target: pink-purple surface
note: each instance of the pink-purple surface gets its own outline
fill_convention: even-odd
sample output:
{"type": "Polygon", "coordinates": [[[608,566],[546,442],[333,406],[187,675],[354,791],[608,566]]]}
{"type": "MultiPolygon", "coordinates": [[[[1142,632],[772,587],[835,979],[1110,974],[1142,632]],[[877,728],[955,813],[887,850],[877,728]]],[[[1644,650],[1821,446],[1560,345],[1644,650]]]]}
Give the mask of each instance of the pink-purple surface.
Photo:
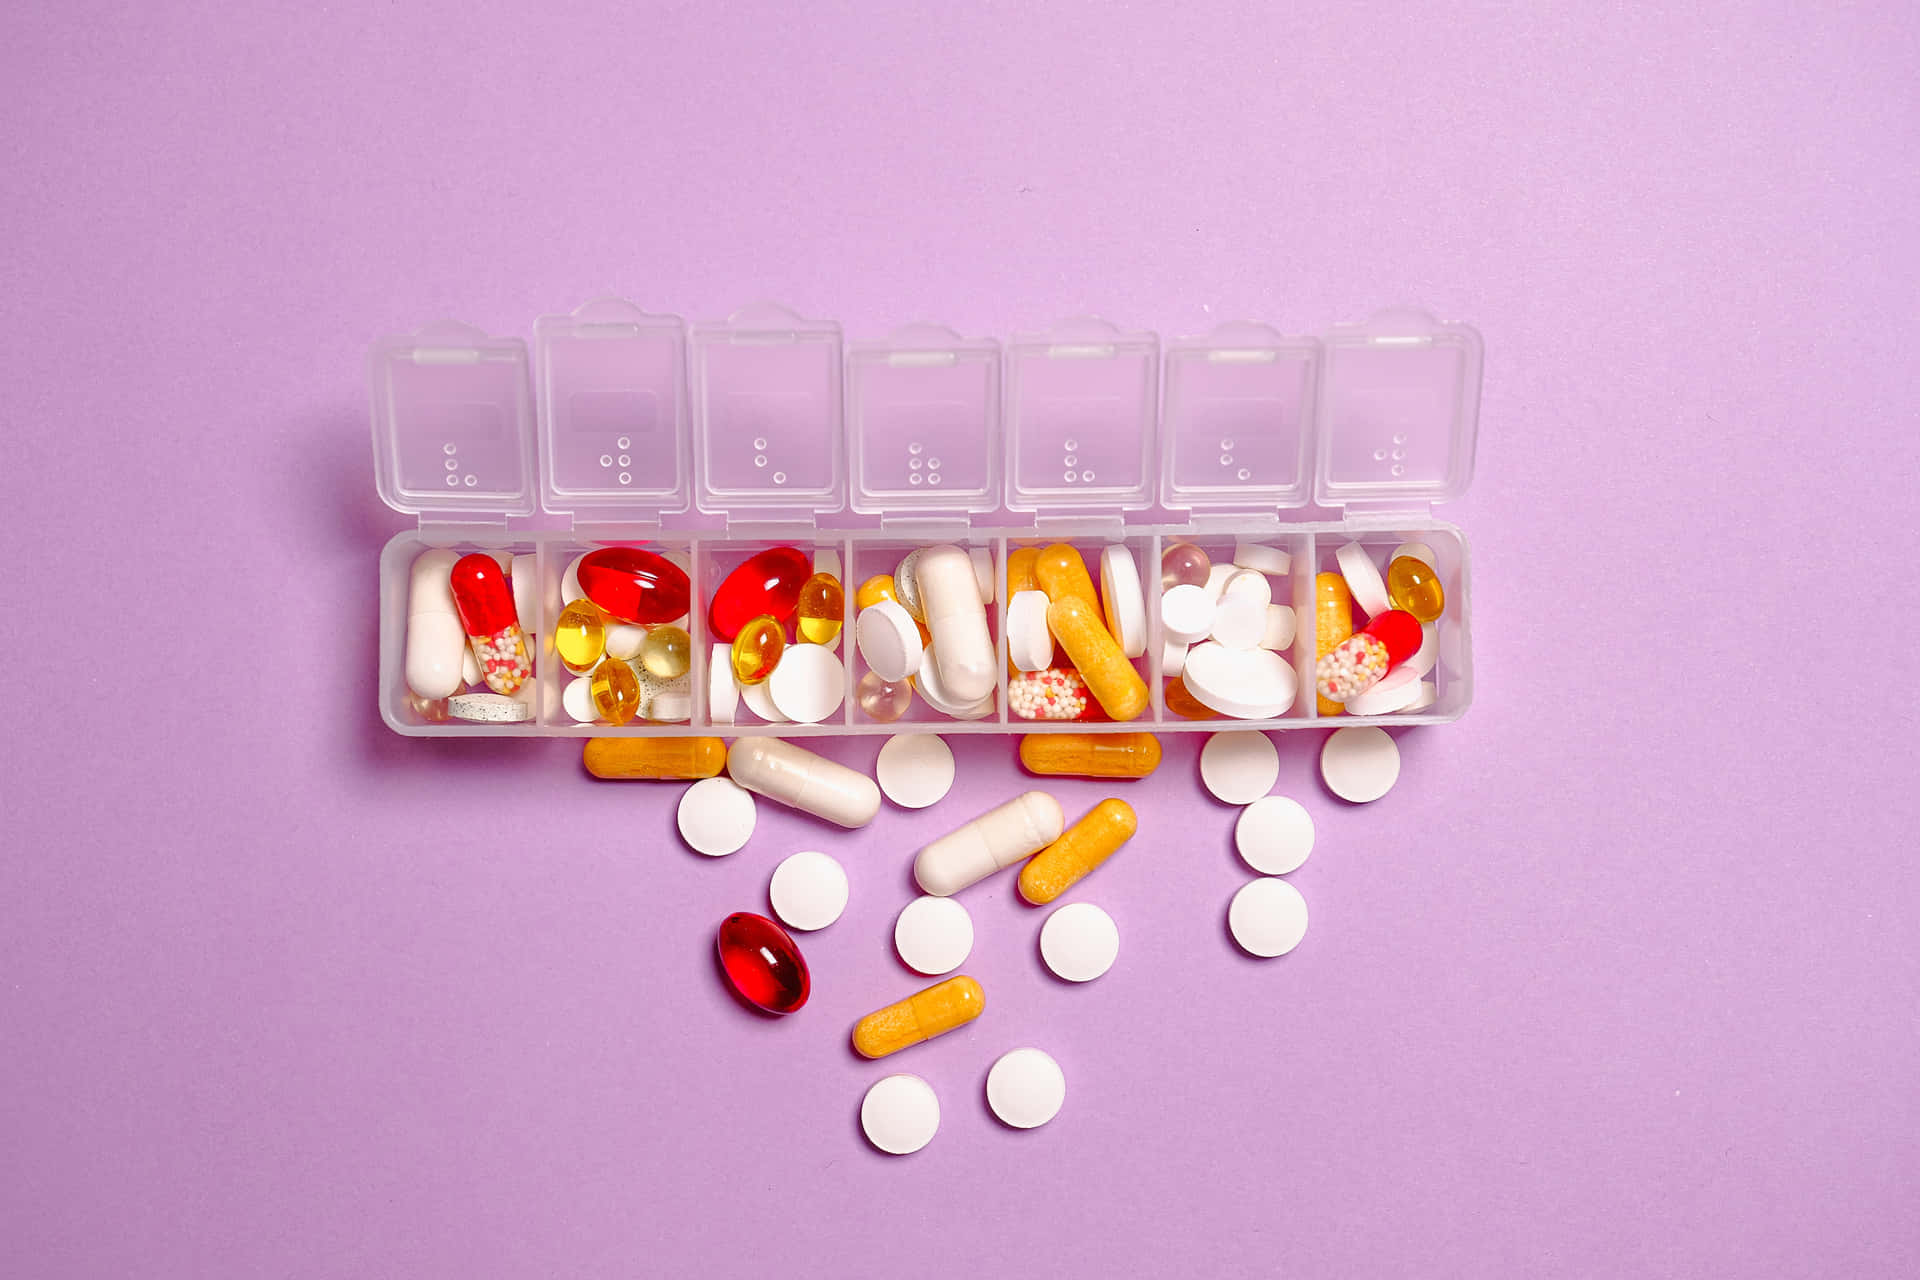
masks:
{"type": "MultiPolygon", "coordinates": [[[[1912,6],[1332,6],[770,9],[604,4],[561,11],[474,2],[392,6],[12,5],[0,20],[0,299],[7,350],[6,726],[0,865],[0,1270],[16,1276],[933,1275],[1899,1275],[1920,1269],[1920,1034],[1913,572],[1920,39],[1912,6]],[[1192,736],[1134,787],[1142,835],[1077,893],[1110,909],[1124,939],[1115,971],[1084,989],[1047,979],[1008,876],[968,894],[989,1008],[971,1029],[877,1066],[850,1055],[850,1021],[913,987],[888,942],[916,843],[1020,787],[1007,742],[959,742],[961,782],[942,806],[845,835],[770,807],[739,856],[695,858],[671,834],[676,786],[593,785],[570,744],[402,741],[374,713],[375,560],[397,520],[374,500],[360,365],[369,338],[451,313],[504,333],[607,289],[700,318],[770,295],[869,336],[922,316],[999,335],[1086,310],[1176,334],[1251,315],[1300,331],[1406,299],[1481,325],[1489,352],[1477,483],[1452,514],[1473,537],[1478,700],[1465,722],[1405,736],[1400,787],[1371,809],[1342,809],[1311,780],[1317,734],[1282,737],[1282,783],[1318,820],[1304,947],[1276,963],[1244,960],[1225,937],[1232,813],[1201,795],[1192,736]],[[816,993],[801,1015],[773,1024],[734,1005],[713,972],[711,930],[732,909],[759,910],[778,858],[808,845],[833,851],[854,880],[843,920],[805,942],[816,993]],[[924,1073],[943,1099],[943,1129],[924,1153],[889,1161],[858,1136],[860,1093],[888,1068],[924,1073]],[[1060,1119],[1032,1134],[1000,1129],[981,1100],[992,1058],[1022,1043],[1052,1052],[1070,1080],[1060,1119]]],[[[1062,785],[1076,813],[1104,789],[1062,785]]]]}

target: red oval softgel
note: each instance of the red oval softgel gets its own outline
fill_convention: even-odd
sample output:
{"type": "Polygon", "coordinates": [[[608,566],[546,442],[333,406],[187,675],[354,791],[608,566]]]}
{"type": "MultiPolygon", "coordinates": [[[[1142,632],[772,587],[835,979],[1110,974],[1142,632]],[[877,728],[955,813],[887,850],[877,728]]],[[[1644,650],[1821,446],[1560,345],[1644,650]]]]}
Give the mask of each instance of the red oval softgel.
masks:
{"type": "Polygon", "coordinates": [[[690,610],[690,582],[685,572],[660,554],[638,547],[604,547],[584,556],[576,573],[585,596],[605,612],[625,622],[650,625],[675,621],[690,610]]]}
{"type": "Polygon", "coordinates": [[[790,935],[771,919],[753,913],[738,912],[726,917],[717,931],[716,946],[721,966],[730,986],[743,1000],[769,1013],[786,1014],[802,1008],[810,993],[810,978],[806,963],[790,935]]]}
{"type": "Polygon", "coordinates": [[[765,614],[773,617],[784,626],[796,613],[800,590],[812,575],[811,557],[792,547],[776,547],[757,553],[729,573],[714,592],[709,611],[709,625],[716,638],[730,642],[747,622],[765,614]]]}

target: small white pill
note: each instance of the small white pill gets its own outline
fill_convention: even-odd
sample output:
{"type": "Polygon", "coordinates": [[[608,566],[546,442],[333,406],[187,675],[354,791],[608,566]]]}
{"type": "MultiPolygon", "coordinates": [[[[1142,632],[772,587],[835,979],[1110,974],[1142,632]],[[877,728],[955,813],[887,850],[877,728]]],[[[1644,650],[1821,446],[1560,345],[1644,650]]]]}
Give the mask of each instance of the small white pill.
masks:
{"type": "Polygon", "coordinates": [[[875,1148],[889,1155],[911,1154],[925,1147],[937,1133],[940,1115],[938,1099],[930,1085],[917,1075],[901,1073],[884,1077],[868,1089],[861,1106],[861,1124],[866,1137],[875,1148]]]}
{"type": "Polygon", "coordinates": [[[1266,795],[1245,807],[1235,825],[1235,845],[1239,854],[1250,868],[1265,875],[1283,875],[1291,873],[1305,862],[1313,847],[1315,832],[1311,816],[1297,801],[1281,795],[1266,795]]]}
{"type": "Polygon", "coordinates": [[[1388,564],[1401,557],[1408,556],[1418,560],[1437,572],[1437,565],[1433,548],[1422,542],[1408,542],[1396,546],[1388,558],[1388,564]]]}
{"type": "Polygon", "coordinates": [[[1229,594],[1223,595],[1216,609],[1209,638],[1230,649],[1245,650],[1257,648],[1266,631],[1268,603],[1252,596],[1229,594]]]}
{"type": "Polygon", "coordinates": [[[902,961],[917,972],[930,976],[944,975],[958,968],[967,959],[974,941],[974,931],[970,916],[964,906],[953,898],[927,895],[914,899],[898,915],[894,930],[895,947],[902,961]]]}
{"type": "Polygon", "coordinates": [[[1210,567],[1208,580],[1202,588],[1210,599],[1216,601],[1220,598],[1227,580],[1240,570],[1232,564],[1224,564],[1214,563],[1210,567]]]}
{"type": "Polygon", "coordinates": [[[731,646],[724,643],[716,643],[712,647],[708,669],[709,720],[716,726],[733,725],[740,700],[740,690],[731,668],[731,646]]]}
{"type": "Polygon", "coordinates": [[[1265,575],[1253,570],[1239,569],[1226,578],[1222,586],[1220,596],[1222,600],[1238,597],[1256,600],[1263,605],[1272,602],[1271,584],[1265,575]]]}
{"type": "Polygon", "coordinates": [[[820,723],[842,707],[845,691],[845,670],[838,656],[822,645],[799,644],[788,647],[765,684],[774,705],[789,720],[800,723],[820,723]]]}
{"type": "Polygon", "coordinates": [[[605,630],[605,652],[607,656],[630,662],[637,657],[644,642],[648,628],[634,624],[614,622],[610,621],[605,630]]]}
{"type": "Polygon", "coordinates": [[[1291,647],[1296,637],[1297,617],[1292,607],[1281,604],[1268,604],[1266,612],[1266,625],[1258,647],[1283,652],[1291,647]]]}
{"type": "Polygon", "coordinates": [[[1423,676],[1431,672],[1437,663],[1439,647],[1435,623],[1423,623],[1422,628],[1423,640],[1419,649],[1402,665],[1419,676],[1423,676]]]}
{"type": "Polygon", "coordinates": [[[1265,574],[1283,576],[1291,572],[1291,554],[1284,550],[1256,543],[1236,541],[1233,559],[1233,565],[1265,574]]]}
{"type": "Polygon", "coordinates": [[[1285,880],[1269,877],[1250,881],[1234,895],[1229,907],[1229,926],[1236,943],[1249,954],[1261,958],[1277,957],[1293,950],[1303,938],[1308,924],[1307,906],[1300,892],[1285,880]]]}
{"type": "Polygon", "coordinates": [[[1212,629],[1216,611],[1215,600],[1204,587],[1184,583],[1168,590],[1162,595],[1161,607],[1163,624],[1169,636],[1183,643],[1192,644],[1204,640],[1212,629]]]}
{"type": "Polygon", "coordinates": [[[578,578],[578,568],[590,551],[581,553],[568,564],[561,578],[561,602],[563,606],[585,597],[578,578]]]}
{"type": "Polygon", "coordinates": [[[833,924],[843,913],[849,898],[848,878],[842,866],[826,853],[803,850],[784,859],[775,870],[769,884],[769,902],[779,919],[793,929],[812,932],[833,924]]]}
{"type": "Polygon", "coordinates": [[[576,722],[589,723],[596,721],[599,716],[591,695],[591,678],[579,677],[569,681],[563,690],[562,705],[566,714],[576,722]]]}
{"type": "Polygon", "coordinates": [[[717,776],[697,781],[683,793],[677,809],[677,823],[684,841],[694,851],[710,857],[724,856],[736,852],[747,843],[755,827],[757,812],[754,796],[727,776],[717,776]]]}
{"type": "Polygon", "coordinates": [[[1419,684],[1414,697],[1402,710],[1403,713],[1412,713],[1424,710],[1432,706],[1437,700],[1437,691],[1434,682],[1422,680],[1419,684]]]}
{"type": "Polygon", "coordinates": [[[659,551],[662,557],[690,576],[692,572],[692,564],[690,555],[687,551],[676,549],[666,549],[659,551]]]}
{"type": "Polygon", "coordinates": [[[911,614],[898,601],[882,600],[860,611],[855,622],[856,642],[862,661],[883,680],[894,683],[916,674],[921,664],[922,644],[918,628],[911,614]]]}
{"type": "Polygon", "coordinates": [[[691,693],[684,689],[664,689],[654,695],[647,705],[645,715],[648,720],[655,722],[685,722],[691,719],[693,701],[691,693]]]}
{"type": "Polygon", "coordinates": [[[936,733],[895,734],[881,747],[876,764],[876,777],[883,794],[902,808],[919,809],[933,805],[947,795],[955,778],[954,756],[948,745],[936,733]]]}
{"type": "Polygon", "coordinates": [[[1009,602],[1006,619],[1009,658],[1020,671],[1038,671],[1051,666],[1054,654],[1054,642],[1047,620],[1047,611],[1050,601],[1045,592],[1037,590],[1024,590],[1016,593],[1009,602]]]}
{"type": "Polygon", "coordinates": [[[838,552],[829,548],[816,548],[813,557],[813,573],[818,574],[829,574],[839,581],[845,582],[841,558],[838,552]]]}
{"type": "Polygon", "coordinates": [[[1162,676],[1169,679],[1182,675],[1189,646],[1169,636],[1163,640],[1162,663],[1162,676]]]}
{"type": "Polygon", "coordinates": [[[1014,1050],[1000,1057],[990,1069],[986,1088],[988,1103],[996,1117],[1009,1126],[1020,1129],[1031,1129],[1046,1124],[1058,1114],[1064,1102],[1066,1085],[1063,1072],[1053,1058],[1039,1049],[1028,1047],[1014,1050]]]}
{"type": "Polygon", "coordinates": [[[1202,750],[1200,758],[1201,777],[1206,788],[1216,799],[1228,804],[1247,805],[1270,792],[1279,777],[1278,753],[1267,735],[1256,730],[1222,732],[1211,735],[1202,750]]]}
{"type": "Polygon", "coordinates": [[[763,681],[756,684],[738,686],[741,699],[750,711],[761,720],[770,723],[789,723],[788,717],[778,709],[772,698],[768,683],[763,681]]]}
{"type": "Polygon", "coordinates": [[[1351,716],[1373,716],[1393,714],[1402,710],[1418,697],[1421,682],[1420,673],[1403,665],[1389,673],[1363,692],[1347,700],[1344,706],[1345,713],[1351,716]]]}
{"type": "Polygon", "coordinates": [[[1292,707],[1298,688],[1298,677],[1287,660],[1268,648],[1234,649],[1210,641],[1190,648],[1181,677],[1187,689],[1204,705],[1224,715],[1244,719],[1264,719],[1279,716],[1292,707]]]}
{"type": "Polygon", "coordinates": [[[467,687],[481,686],[484,682],[483,675],[477,659],[469,646],[463,649],[462,662],[462,679],[467,687]]]}
{"type": "MultiPolygon", "coordinates": [[[[454,718],[477,723],[509,723],[522,722],[532,719],[534,713],[528,701],[489,692],[455,694],[447,699],[448,714],[454,718]]],[[[529,699],[533,693],[533,687],[529,684],[523,691],[529,699]]]]}
{"type": "Polygon", "coordinates": [[[924,701],[936,711],[955,719],[970,720],[981,719],[993,714],[996,706],[994,693],[990,691],[977,702],[969,703],[956,699],[945,683],[937,655],[937,645],[930,644],[925,647],[915,681],[915,688],[924,701]]]}
{"type": "Polygon", "coordinates": [[[1117,957],[1119,938],[1117,927],[1109,914],[1095,904],[1077,901],[1055,910],[1043,925],[1040,937],[1042,959],[1053,973],[1064,980],[1079,983],[1093,980],[1107,973],[1117,957]]]}
{"type": "Polygon", "coordinates": [[[511,585],[517,616],[523,631],[531,633],[538,629],[539,621],[538,614],[536,556],[530,553],[513,555],[509,571],[511,585]]]}
{"type": "Polygon", "coordinates": [[[1340,547],[1336,553],[1337,564],[1347,584],[1353,601],[1370,619],[1386,611],[1391,607],[1386,587],[1380,572],[1366,548],[1357,542],[1351,542],[1340,547]]]}
{"type": "Polygon", "coordinates": [[[1323,780],[1335,795],[1354,803],[1367,803],[1383,797],[1396,782],[1400,768],[1400,758],[1396,742],[1384,729],[1373,726],[1343,728],[1331,733],[1322,748],[1320,763],[1323,780]]]}
{"type": "Polygon", "coordinates": [[[1122,544],[1111,544],[1102,549],[1100,560],[1101,597],[1105,619],[1124,655],[1131,660],[1145,654],[1147,639],[1146,602],[1136,562],[1130,550],[1122,544]]]}
{"type": "Polygon", "coordinates": [[[993,604],[996,598],[996,576],[991,552],[984,548],[971,548],[969,553],[982,604],[987,605],[993,604]]]}

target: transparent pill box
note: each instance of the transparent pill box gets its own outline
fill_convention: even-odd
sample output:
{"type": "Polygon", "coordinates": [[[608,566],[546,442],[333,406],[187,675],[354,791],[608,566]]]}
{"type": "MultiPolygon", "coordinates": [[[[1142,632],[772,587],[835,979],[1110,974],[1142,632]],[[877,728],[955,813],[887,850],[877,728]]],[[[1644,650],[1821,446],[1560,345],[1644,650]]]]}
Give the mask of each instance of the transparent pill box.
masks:
{"type": "Polygon", "coordinates": [[[1465,493],[1473,466],[1483,354],[1476,330],[1413,310],[1392,310],[1315,335],[1290,335],[1254,322],[1172,340],[1086,318],[1000,341],[919,325],[877,341],[844,341],[841,326],[765,304],[702,324],[606,298],[535,321],[532,344],[446,321],[374,343],[368,366],[377,490],[390,507],[419,521],[387,542],[380,559],[380,712],[397,733],[424,736],[878,735],[934,726],[948,733],[1165,732],[1456,721],[1473,701],[1467,538],[1431,508],[1465,493]],[[1101,548],[1119,542],[1132,552],[1146,590],[1149,637],[1137,666],[1152,699],[1131,722],[1026,720],[1009,712],[1004,587],[1008,551],[1060,542],[1079,548],[1097,583],[1101,548]],[[691,717],[678,723],[578,724],[561,706],[568,673],[551,648],[565,570],[581,552],[604,545],[646,546],[686,565],[691,579],[691,717]],[[848,692],[838,712],[815,724],[764,723],[743,704],[730,725],[709,721],[707,603],[725,575],[754,553],[777,545],[838,555],[847,606],[838,652],[848,692]],[[853,694],[864,668],[854,639],[855,587],[917,548],[946,543],[990,553],[998,583],[986,612],[1002,668],[991,715],[955,720],[917,696],[900,720],[869,720],[853,694]],[[1272,600],[1295,608],[1299,634],[1288,654],[1300,689],[1287,713],[1267,720],[1186,719],[1167,708],[1159,598],[1162,550],[1189,541],[1225,564],[1241,539],[1288,551],[1292,572],[1272,580],[1272,600]],[[537,655],[530,719],[509,724],[426,719],[404,676],[411,564],[425,549],[512,553],[537,576],[535,616],[520,619],[537,655]],[[1337,548],[1359,541],[1383,570],[1390,550],[1412,540],[1431,547],[1447,605],[1436,625],[1435,701],[1414,714],[1322,716],[1313,697],[1315,574],[1334,571],[1337,548]]]}

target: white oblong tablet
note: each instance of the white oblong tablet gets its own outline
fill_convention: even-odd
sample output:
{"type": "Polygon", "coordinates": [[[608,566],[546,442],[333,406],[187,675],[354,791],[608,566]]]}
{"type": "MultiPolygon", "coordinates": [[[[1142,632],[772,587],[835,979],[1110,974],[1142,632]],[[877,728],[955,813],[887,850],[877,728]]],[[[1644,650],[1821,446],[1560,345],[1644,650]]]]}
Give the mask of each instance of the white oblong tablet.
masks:
{"type": "Polygon", "coordinates": [[[975,576],[982,604],[989,605],[994,603],[996,596],[996,578],[991,552],[984,548],[974,548],[969,550],[969,556],[975,576]]]}
{"type": "Polygon", "coordinates": [[[479,686],[484,683],[483,676],[477,659],[473,653],[471,646],[464,646],[462,652],[462,679],[466,686],[470,687],[479,686]]]}
{"type": "Polygon", "coordinates": [[[1066,1088],[1064,1074],[1053,1058],[1037,1048],[1026,1047],[1013,1050],[1001,1056],[990,1069],[986,1086],[987,1100],[995,1116],[1009,1126],[1021,1129],[1036,1128],[1052,1120],[1062,1108],[1066,1088]]]}
{"type": "Polygon", "coordinates": [[[683,793],[677,809],[677,822],[683,840],[694,851],[710,857],[732,854],[744,846],[754,831],[757,812],[753,794],[722,774],[696,782],[683,793]]]}
{"type": "Polygon", "coordinates": [[[1009,659],[1017,669],[1023,671],[1042,671],[1053,664],[1054,642],[1046,617],[1050,600],[1045,592],[1036,590],[1017,591],[1008,604],[1006,620],[1009,659]]]}
{"type": "Polygon", "coordinates": [[[1229,928],[1237,944],[1250,955],[1261,958],[1271,958],[1283,955],[1294,949],[1304,937],[1308,923],[1307,905],[1298,890],[1285,880],[1265,876],[1249,882],[1234,895],[1229,908],[1229,928]]]}
{"type": "Polygon", "coordinates": [[[1224,715],[1244,719],[1262,719],[1280,716],[1292,706],[1298,689],[1298,677],[1286,659],[1270,649],[1233,649],[1210,641],[1190,648],[1181,677],[1187,689],[1204,705],[1224,715]]]}
{"type": "Polygon", "coordinates": [[[763,681],[757,684],[739,686],[741,699],[752,713],[760,719],[769,723],[787,723],[788,719],[773,701],[767,682],[763,681]]]}
{"type": "Polygon", "coordinates": [[[844,577],[841,557],[837,551],[827,548],[817,548],[813,555],[813,573],[818,574],[827,574],[842,582],[844,577]]]}
{"type": "Polygon", "coordinates": [[[1162,662],[1162,676],[1169,679],[1182,675],[1189,646],[1169,636],[1163,641],[1162,662]]]}
{"type": "Polygon", "coordinates": [[[1423,676],[1431,672],[1437,663],[1439,647],[1435,623],[1422,623],[1423,640],[1419,650],[1402,664],[1406,668],[1414,671],[1416,675],[1423,676]]]}
{"type": "Polygon", "coordinates": [[[1244,650],[1257,648],[1266,631],[1268,603],[1252,596],[1227,594],[1221,598],[1216,610],[1209,638],[1230,649],[1244,650]]]}
{"type": "Polygon", "coordinates": [[[829,855],[816,851],[803,851],[785,858],[775,870],[769,884],[769,902],[779,919],[793,929],[812,932],[833,924],[845,910],[849,896],[848,879],[842,866],[829,855]]]}
{"type": "Polygon", "coordinates": [[[1190,584],[1183,584],[1169,589],[1162,595],[1161,608],[1163,625],[1170,636],[1184,643],[1193,644],[1205,639],[1213,627],[1216,609],[1215,598],[1206,588],[1190,584]]]}
{"type": "MultiPolygon", "coordinates": [[[[533,713],[530,703],[519,698],[488,692],[455,694],[447,699],[448,714],[454,718],[477,723],[516,723],[532,719],[533,713]]],[[[529,699],[533,693],[533,687],[529,685],[522,690],[529,699]]]]}
{"type": "Polygon", "coordinates": [[[585,597],[579,581],[578,572],[581,563],[592,550],[574,556],[563,573],[561,580],[561,602],[563,606],[585,597]]]}
{"type": "Polygon", "coordinates": [[[1270,792],[1277,781],[1279,770],[1277,750],[1266,734],[1254,729],[1213,733],[1203,747],[1200,757],[1200,773],[1206,789],[1217,799],[1229,804],[1248,805],[1270,792]]]}
{"type": "Polygon", "coordinates": [[[538,629],[538,613],[536,555],[529,553],[513,556],[509,570],[510,583],[517,617],[524,632],[533,632],[538,629]]]}
{"type": "Polygon", "coordinates": [[[1416,541],[1397,545],[1388,558],[1388,564],[1403,556],[1409,556],[1420,561],[1437,572],[1437,564],[1434,551],[1428,544],[1416,541]]]}
{"type": "Polygon", "coordinates": [[[895,734],[881,747],[876,764],[876,777],[883,794],[902,808],[919,809],[933,805],[946,796],[955,778],[954,757],[948,745],[936,733],[895,734]]]}
{"type": "Polygon", "coordinates": [[[1348,699],[1344,705],[1344,712],[1350,716],[1372,716],[1393,714],[1407,707],[1418,695],[1421,678],[1420,673],[1403,665],[1392,671],[1360,694],[1348,699]]]}
{"type": "Polygon", "coordinates": [[[733,725],[740,700],[740,690],[731,668],[731,645],[716,642],[712,647],[708,669],[709,721],[716,726],[733,725]]]}
{"type": "Polygon", "coordinates": [[[1393,738],[1383,729],[1373,726],[1343,728],[1331,733],[1323,746],[1320,761],[1323,780],[1335,795],[1354,803],[1367,803],[1383,797],[1396,782],[1400,768],[1399,752],[1393,738]]]}
{"type": "Polygon", "coordinates": [[[1242,541],[1236,541],[1233,559],[1234,565],[1264,574],[1282,576],[1289,574],[1292,566],[1290,552],[1261,544],[1242,541]]]}
{"type": "Polygon", "coordinates": [[[1071,982],[1087,982],[1104,975],[1117,958],[1119,935],[1114,920],[1101,908],[1089,902],[1075,902],[1056,910],[1048,917],[1041,930],[1040,950],[1047,967],[1058,977],[1071,982]]]}
{"type": "Polygon", "coordinates": [[[926,895],[911,901],[898,915],[894,930],[895,945],[900,958],[907,966],[924,975],[937,976],[952,972],[965,962],[973,945],[974,931],[970,916],[964,906],[954,898],[926,895]]]}
{"type": "Polygon", "coordinates": [[[1287,605],[1270,603],[1267,607],[1265,629],[1258,647],[1283,652],[1291,647],[1296,637],[1297,617],[1293,608],[1287,605]]]}
{"type": "Polygon", "coordinates": [[[842,707],[845,693],[845,669],[838,656],[825,646],[812,644],[789,645],[766,683],[771,701],[787,719],[799,723],[820,723],[842,707]]]}
{"type": "Polygon", "coordinates": [[[1136,561],[1128,548],[1121,544],[1111,544],[1102,549],[1100,560],[1101,599],[1106,622],[1126,657],[1133,660],[1144,655],[1147,635],[1146,603],[1136,561]]]}
{"type": "Polygon", "coordinates": [[[1390,604],[1387,590],[1379,569],[1365,547],[1355,541],[1341,546],[1336,553],[1336,560],[1340,571],[1347,584],[1353,601],[1370,619],[1390,609],[1390,604]]]}
{"type": "Polygon", "coordinates": [[[980,719],[993,714],[995,710],[995,694],[990,692],[977,702],[969,704],[956,700],[941,679],[935,645],[929,644],[924,649],[915,679],[915,689],[927,704],[940,713],[956,719],[969,720],[980,719]]]}
{"type": "Polygon", "coordinates": [[[1414,698],[1402,709],[1402,713],[1412,713],[1424,710],[1433,705],[1437,700],[1437,691],[1434,682],[1422,680],[1418,685],[1414,698]]]}
{"type": "Polygon", "coordinates": [[[1246,806],[1236,823],[1234,836],[1236,848],[1243,861],[1255,871],[1272,876],[1290,874],[1306,861],[1313,847],[1315,832],[1311,815],[1296,801],[1286,796],[1266,795],[1246,806]]]}
{"type": "Polygon", "coordinates": [[[648,628],[635,624],[610,622],[604,633],[604,647],[606,655],[624,661],[631,661],[638,656],[646,635],[648,628]]]}
{"type": "Polygon", "coordinates": [[[927,1081],[915,1075],[902,1073],[885,1076],[868,1089],[861,1106],[861,1124],[866,1137],[875,1148],[889,1155],[911,1154],[925,1147],[937,1133],[940,1112],[937,1096],[927,1081]]]}
{"type": "Polygon", "coordinates": [[[591,678],[579,677],[569,681],[562,692],[562,705],[566,714],[576,722],[589,723],[596,721],[599,717],[591,695],[591,678]]]}
{"type": "Polygon", "coordinates": [[[882,600],[860,611],[855,622],[856,643],[861,657],[867,666],[889,684],[916,674],[921,664],[922,644],[917,626],[911,614],[896,601],[882,600]]]}

